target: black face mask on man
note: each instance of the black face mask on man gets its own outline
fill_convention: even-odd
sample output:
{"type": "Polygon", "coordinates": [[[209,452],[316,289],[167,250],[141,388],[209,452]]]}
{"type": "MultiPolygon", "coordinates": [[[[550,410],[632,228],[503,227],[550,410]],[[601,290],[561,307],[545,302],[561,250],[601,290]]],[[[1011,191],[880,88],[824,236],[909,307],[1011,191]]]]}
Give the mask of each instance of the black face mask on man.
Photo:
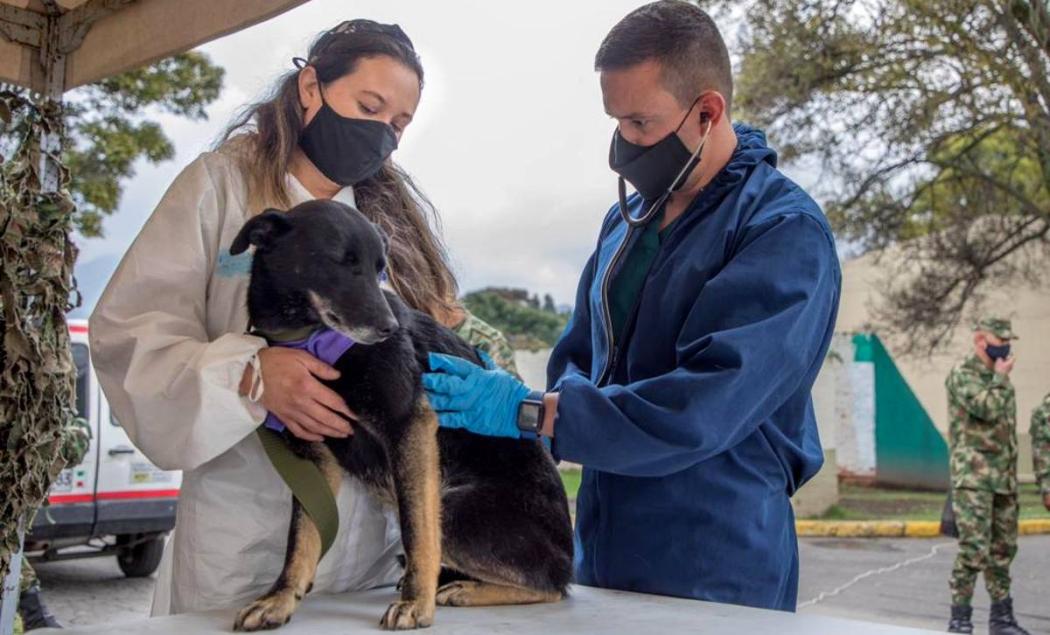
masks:
{"type": "Polygon", "coordinates": [[[677,134],[700,98],[696,98],[677,127],[657,143],[647,146],[634,144],[624,139],[617,126],[611,143],[609,159],[610,168],[619,175],[619,193],[621,214],[626,222],[633,227],[644,225],[656,214],[669,196],[682,187],[700,161],[702,150],[710,134],[711,122],[707,120],[707,127],[695,151],[690,152],[677,134]],[[653,201],[648,211],[639,218],[632,218],[627,210],[625,180],[631,183],[646,202],[653,201]]]}
{"type": "Polygon", "coordinates": [[[299,145],[307,157],[328,179],[342,186],[355,185],[375,175],[398,145],[397,138],[391,126],[379,121],[341,116],[329,106],[322,93],[322,106],[312,120],[300,132],[299,145]]]}

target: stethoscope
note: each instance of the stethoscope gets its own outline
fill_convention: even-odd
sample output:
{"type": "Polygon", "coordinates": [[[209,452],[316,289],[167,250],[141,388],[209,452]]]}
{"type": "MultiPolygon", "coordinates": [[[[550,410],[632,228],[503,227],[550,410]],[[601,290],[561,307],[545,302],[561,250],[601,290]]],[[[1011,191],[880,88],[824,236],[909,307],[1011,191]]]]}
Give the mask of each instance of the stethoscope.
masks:
{"type": "Polygon", "coordinates": [[[682,186],[686,178],[700,161],[702,151],[711,131],[712,122],[708,121],[706,130],[696,149],[677,175],[672,183],[667,189],[649,208],[641,217],[633,218],[628,211],[625,180],[621,175],[618,180],[619,208],[622,217],[629,227],[634,228],[642,227],[655,217],[670,196],[682,186]]]}

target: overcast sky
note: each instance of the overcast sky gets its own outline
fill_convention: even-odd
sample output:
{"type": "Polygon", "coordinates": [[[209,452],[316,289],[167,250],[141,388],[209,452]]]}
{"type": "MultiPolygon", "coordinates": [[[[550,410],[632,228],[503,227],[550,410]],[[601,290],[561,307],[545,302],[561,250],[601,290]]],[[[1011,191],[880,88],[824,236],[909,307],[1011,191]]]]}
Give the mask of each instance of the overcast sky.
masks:
{"type": "Polygon", "coordinates": [[[262,93],[280,73],[292,67],[291,57],[304,55],[313,36],[345,19],[361,17],[400,24],[413,41],[423,61],[427,81],[416,117],[393,157],[412,174],[437,207],[456,272],[464,292],[489,285],[525,287],[532,292],[551,293],[559,304],[572,304],[579,272],[594,245],[601,220],[616,197],[615,177],[606,164],[614,123],[603,112],[597,75],[592,69],[594,54],[605,34],[621,17],[641,3],[634,0],[435,1],[429,0],[314,0],[269,21],[200,47],[227,72],[223,93],[203,123],[162,115],[157,117],[176,146],[176,158],[155,167],[142,163],[127,184],[119,212],[105,220],[105,239],[80,239],[81,263],[112,261],[122,255],[178,171],[210,145],[238,109],[262,93]]]}

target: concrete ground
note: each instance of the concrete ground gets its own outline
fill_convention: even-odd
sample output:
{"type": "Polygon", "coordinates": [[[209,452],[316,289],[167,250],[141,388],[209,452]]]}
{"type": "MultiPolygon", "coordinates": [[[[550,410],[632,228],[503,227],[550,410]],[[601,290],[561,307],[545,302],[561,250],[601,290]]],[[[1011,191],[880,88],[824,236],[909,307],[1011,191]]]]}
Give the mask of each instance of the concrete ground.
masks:
{"type": "MultiPolygon", "coordinates": [[[[943,630],[948,613],[947,580],[956,549],[952,541],[912,539],[801,539],[800,544],[801,568],[799,599],[800,611],[878,622],[943,630]]],[[[37,567],[50,606],[61,622],[71,625],[113,624],[145,617],[149,610],[153,579],[125,579],[112,558],[42,564],[37,567]]],[[[1019,620],[1032,634],[1050,635],[1050,550],[1050,536],[1022,536],[1019,554],[1013,568],[1015,601],[1019,620]]],[[[975,618],[980,634],[986,633],[988,597],[981,586],[975,600],[975,618]]]]}

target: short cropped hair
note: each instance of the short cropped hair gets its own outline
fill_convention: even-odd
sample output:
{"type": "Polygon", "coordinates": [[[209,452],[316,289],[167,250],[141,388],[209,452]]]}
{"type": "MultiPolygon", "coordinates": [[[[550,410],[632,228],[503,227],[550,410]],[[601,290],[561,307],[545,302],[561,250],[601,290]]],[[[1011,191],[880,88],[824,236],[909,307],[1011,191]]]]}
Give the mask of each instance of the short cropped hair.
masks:
{"type": "Polygon", "coordinates": [[[733,85],[730,59],[724,40],[711,17],[696,5],[680,0],[660,0],[640,7],[630,13],[614,26],[603,41],[595,57],[595,71],[622,70],[649,60],[655,60],[661,65],[664,85],[682,105],[688,106],[705,90],[716,90],[725,97],[728,113],[732,98],[733,85]]]}

